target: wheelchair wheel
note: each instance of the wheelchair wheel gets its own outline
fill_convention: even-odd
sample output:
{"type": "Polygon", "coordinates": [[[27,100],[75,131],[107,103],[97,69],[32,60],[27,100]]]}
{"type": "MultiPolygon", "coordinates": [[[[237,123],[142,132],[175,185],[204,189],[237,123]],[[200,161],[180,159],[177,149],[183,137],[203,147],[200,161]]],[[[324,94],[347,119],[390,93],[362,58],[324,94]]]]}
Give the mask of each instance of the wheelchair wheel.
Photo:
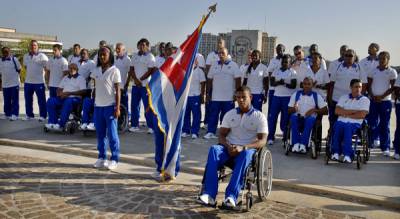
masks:
{"type": "Polygon", "coordinates": [[[315,145],[314,141],[311,141],[310,144],[310,148],[311,152],[310,154],[312,159],[317,159],[318,155],[316,144],[315,145]]]}
{"type": "Polygon", "coordinates": [[[125,133],[128,128],[128,122],[129,124],[128,117],[128,112],[127,108],[123,105],[120,105],[120,116],[118,118],[118,132],[121,133],[125,133]]]}
{"type": "Polygon", "coordinates": [[[360,151],[358,150],[357,149],[356,155],[357,169],[360,170],[361,168],[361,161],[362,163],[361,158],[360,151]]]}
{"type": "Polygon", "coordinates": [[[263,147],[260,152],[258,157],[257,170],[256,168],[257,174],[257,190],[259,199],[263,201],[268,197],[270,193],[272,188],[273,166],[272,159],[272,155],[270,151],[265,147],[263,147]]]}
{"type": "Polygon", "coordinates": [[[46,134],[47,132],[48,134],[49,130],[47,127],[43,127],[45,128],[43,129],[46,134]]]}
{"type": "Polygon", "coordinates": [[[288,142],[284,145],[285,149],[285,155],[288,156],[290,151],[290,147],[291,148],[288,142]]]}
{"type": "Polygon", "coordinates": [[[368,124],[363,127],[362,134],[362,145],[363,149],[362,153],[363,157],[363,163],[366,164],[369,159],[370,153],[369,144],[370,144],[368,124]]]}
{"type": "Polygon", "coordinates": [[[253,202],[253,197],[251,192],[247,192],[246,195],[246,211],[248,211],[252,208],[253,202]]]}

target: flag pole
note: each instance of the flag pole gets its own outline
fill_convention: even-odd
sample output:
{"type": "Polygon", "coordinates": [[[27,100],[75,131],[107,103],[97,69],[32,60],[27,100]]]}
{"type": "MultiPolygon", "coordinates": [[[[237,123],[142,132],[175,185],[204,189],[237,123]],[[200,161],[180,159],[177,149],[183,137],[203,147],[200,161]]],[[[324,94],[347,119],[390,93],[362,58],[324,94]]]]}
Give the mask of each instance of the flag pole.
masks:
{"type": "Polygon", "coordinates": [[[215,13],[216,11],[216,9],[217,3],[213,5],[211,5],[208,9],[208,13],[205,17],[203,14],[203,17],[198,28],[198,30],[201,30],[203,26],[211,14],[211,13],[215,13]]]}

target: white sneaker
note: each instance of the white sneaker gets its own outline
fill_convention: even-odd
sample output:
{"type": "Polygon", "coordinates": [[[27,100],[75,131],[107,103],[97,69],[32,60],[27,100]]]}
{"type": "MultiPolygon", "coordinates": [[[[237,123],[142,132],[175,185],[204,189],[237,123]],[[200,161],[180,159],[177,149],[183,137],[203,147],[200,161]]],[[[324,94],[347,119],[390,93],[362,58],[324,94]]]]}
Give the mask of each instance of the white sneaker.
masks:
{"type": "Polygon", "coordinates": [[[399,160],[400,158],[400,154],[394,154],[393,158],[397,160],[399,160]]]}
{"type": "Polygon", "coordinates": [[[86,130],[88,125],[87,123],[82,123],[80,127],[81,130],[86,130]]]}
{"type": "Polygon", "coordinates": [[[204,137],[206,139],[215,139],[218,137],[213,133],[209,133],[211,132],[207,133],[204,137]]]}
{"type": "Polygon", "coordinates": [[[385,156],[389,157],[390,155],[390,150],[389,149],[382,152],[384,156],[385,156]]]}
{"type": "Polygon", "coordinates": [[[182,138],[188,137],[190,135],[188,133],[182,132],[181,135],[182,138]]]}
{"type": "Polygon", "coordinates": [[[141,130],[137,127],[132,127],[127,130],[130,132],[138,132],[141,130]]]}
{"type": "Polygon", "coordinates": [[[300,144],[300,148],[299,149],[301,153],[306,153],[306,146],[302,144],[300,144]]]}
{"type": "Polygon", "coordinates": [[[292,152],[299,152],[299,143],[295,143],[297,144],[294,144],[292,148],[292,152]]]}
{"type": "Polygon", "coordinates": [[[19,119],[18,118],[16,115],[12,115],[9,120],[11,121],[15,121],[19,119]]]}
{"type": "Polygon", "coordinates": [[[331,158],[331,159],[335,161],[339,160],[339,155],[340,154],[336,153],[332,155],[331,158]]]}
{"type": "Polygon", "coordinates": [[[117,162],[114,160],[112,160],[109,164],[108,162],[107,168],[110,170],[115,170],[118,166],[118,162],[117,162]]]}
{"type": "Polygon", "coordinates": [[[345,163],[351,163],[352,162],[350,157],[348,156],[344,156],[343,161],[345,163]]]}
{"type": "Polygon", "coordinates": [[[33,119],[33,117],[27,117],[29,116],[25,117],[21,120],[25,121],[28,121],[33,119]]]}
{"type": "Polygon", "coordinates": [[[39,117],[38,120],[40,122],[42,122],[46,120],[44,117],[39,117]]]}
{"type": "Polygon", "coordinates": [[[270,145],[270,146],[274,144],[274,141],[272,140],[268,140],[267,144],[270,145]]]}
{"type": "Polygon", "coordinates": [[[198,137],[196,134],[192,134],[191,137],[193,139],[197,139],[198,137]]]}
{"type": "Polygon", "coordinates": [[[211,196],[207,194],[204,194],[200,196],[199,199],[203,204],[208,205],[215,205],[215,201],[211,196]]]}
{"type": "Polygon", "coordinates": [[[147,132],[147,134],[153,134],[154,132],[152,128],[149,128],[147,132]]]}
{"type": "Polygon", "coordinates": [[[45,124],[45,127],[48,129],[52,129],[53,128],[53,124],[45,124]]]}
{"type": "Polygon", "coordinates": [[[229,197],[225,199],[224,202],[226,206],[234,208],[232,207],[236,207],[236,204],[233,198],[231,197],[229,197]]]}
{"type": "Polygon", "coordinates": [[[380,140],[374,140],[374,146],[376,147],[380,147],[380,140]]]}
{"type": "Polygon", "coordinates": [[[161,177],[161,173],[157,171],[156,171],[152,173],[151,176],[153,178],[158,181],[160,181],[161,177]]]}
{"type": "Polygon", "coordinates": [[[87,130],[94,131],[96,130],[94,123],[89,123],[87,126],[87,130]]]}
{"type": "Polygon", "coordinates": [[[93,166],[95,168],[103,168],[108,166],[108,164],[107,160],[99,159],[98,159],[93,166]]]}
{"type": "Polygon", "coordinates": [[[53,124],[52,126],[53,130],[60,131],[62,130],[59,124],[53,124]]]}

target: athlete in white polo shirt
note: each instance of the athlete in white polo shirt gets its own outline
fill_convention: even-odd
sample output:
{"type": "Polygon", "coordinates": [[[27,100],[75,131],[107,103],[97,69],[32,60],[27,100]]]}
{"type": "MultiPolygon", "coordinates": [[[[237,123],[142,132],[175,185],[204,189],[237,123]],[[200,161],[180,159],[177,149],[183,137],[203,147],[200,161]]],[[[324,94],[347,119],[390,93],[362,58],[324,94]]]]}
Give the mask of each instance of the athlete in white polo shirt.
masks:
{"type": "Polygon", "coordinates": [[[165,43],[163,42],[162,41],[159,45],[158,49],[160,54],[155,57],[156,67],[159,68],[160,68],[163,63],[164,63],[166,58],[165,51],[165,43]]]}
{"type": "Polygon", "coordinates": [[[367,76],[371,74],[371,72],[375,70],[375,69],[379,64],[378,56],[379,48],[380,48],[378,44],[376,43],[371,43],[368,48],[368,56],[360,61],[359,64],[364,73],[368,75],[367,76]]]}
{"type": "Polygon", "coordinates": [[[326,115],[328,113],[328,109],[327,104],[320,94],[319,94],[312,89],[314,83],[312,77],[305,77],[302,83],[303,89],[295,92],[291,97],[288,106],[289,106],[288,111],[290,115],[291,128],[290,133],[291,131],[291,138],[292,152],[299,152],[306,153],[306,148],[308,148],[312,129],[316,121],[318,116],[326,115]],[[299,125],[303,122],[303,129],[301,133],[299,130],[299,125]]]}
{"type": "Polygon", "coordinates": [[[24,94],[25,102],[26,116],[25,120],[29,120],[34,118],[33,109],[33,95],[35,92],[38,100],[40,118],[39,121],[44,121],[47,115],[46,108],[46,99],[44,79],[45,68],[48,61],[48,57],[44,54],[39,52],[39,43],[35,40],[31,40],[29,47],[29,53],[24,55],[23,62],[26,68],[26,77],[24,87],[24,94]]]}
{"type": "Polygon", "coordinates": [[[128,100],[128,95],[127,90],[128,92],[128,86],[125,86],[127,81],[128,75],[130,68],[131,60],[126,53],[125,46],[123,43],[118,43],[117,42],[116,47],[115,66],[120,70],[121,78],[121,104],[125,106],[127,110],[129,109],[128,100]]]}
{"type": "Polygon", "coordinates": [[[252,95],[252,105],[256,110],[262,111],[262,105],[266,100],[266,96],[267,89],[266,91],[267,84],[266,86],[268,76],[267,67],[261,63],[261,53],[258,49],[251,52],[251,62],[242,74],[244,75],[243,85],[244,85],[250,88],[252,95]]]}
{"type": "Polygon", "coordinates": [[[149,134],[153,133],[151,112],[148,108],[148,94],[146,86],[152,73],[156,70],[156,65],[155,58],[149,50],[150,43],[147,39],[143,38],[138,41],[137,45],[139,52],[132,54],[131,64],[131,68],[129,74],[128,83],[131,77],[135,83],[132,87],[131,104],[131,128],[128,130],[131,132],[135,132],[139,131],[140,104],[140,101],[142,101],[144,106],[144,112],[148,128],[148,132],[149,134]]]}
{"type": "Polygon", "coordinates": [[[379,53],[379,66],[371,70],[368,76],[368,93],[370,97],[371,101],[370,110],[368,117],[369,125],[372,131],[371,139],[375,141],[379,138],[380,140],[380,147],[382,151],[385,156],[390,156],[390,119],[392,107],[391,95],[394,89],[394,84],[396,80],[397,76],[397,71],[389,66],[390,54],[386,51],[379,53]]]}
{"type": "Polygon", "coordinates": [[[67,58],[69,64],[73,63],[77,65],[78,67],[79,65],[79,61],[81,58],[80,54],[81,50],[81,48],[80,44],[74,44],[73,47],[73,54],[69,55],[67,58]]]}
{"type": "Polygon", "coordinates": [[[394,86],[395,86],[394,99],[395,97],[395,105],[396,123],[396,130],[394,136],[393,146],[395,150],[394,159],[399,160],[400,158],[400,76],[398,76],[394,86]]]}
{"type": "Polygon", "coordinates": [[[351,93],[341,96],[336,106],[335,112],[338,116],[338,120],[334,123],[331,148],[332,160],[339,160],[339,154],[344,155],[343,162],[347,163],[351,163],[354,157],[354,153],[352,145],[352,137],[361,126],[362,123],[367,114],[368,114],[370,102],[368,98],[362,95],[362,83],[360,79],[352,79],[350,83],[351,93]]]}
{"type": "Polygon", "coordinates": [[[0,63],[0,91],[2,87],[3,94],[5,118],[14,121],[18,119],[19,111],[19,92],[20,76],[21,66],[17,58],[12,55],[9,47],[5,47],[1,48],[2,56],[0,63]]]}
{"type": "MultiPolygon", "coordinates": [[[[309,55],[310,56],[306,57],[306,61],[307,61],[309,66],[313,65],[312,64],[312,54],[320,52],[318,50],[318,45],[316,44],[312,44],[310,47],[309,51],[309,55]]],[[[321,63],[321,67],[325,70],[327,70],[327,67],[326,62],[324,58],[322,58],[321,63]]]]}
{"type": "Polygon", "coordinates": [[[197,139],[199,134],[200,125],[201,119],[201,104],[205,103],[205,89],[206,79],[204,71],[198,66],[198,61],[199,60],[195,59],[195,66],[192,72],[190,86],[190,90],[189,90],[184,119],[182,130],[182,137],[186,137],[191,134],[192,139],[197,139]]]}
{"type": "Polygon", "coordinates": [[[312,56],[312,65],[308,68],[306,74],[305,72],[305,77],[309,77],[313,79],[313,84],[314,90],[326,100],[327,91],[330,81],[330,79],[328,71],[322,68],[321,64],[322,56],[318,53],[314,53],[312,56]]]}
{"type": "Polygon", "coordinates": [[[339,58],[335,60],[330,62],[328,69],[329,76],[336,72],[338,68],[344,60],[345,52],[350,48],[346,45],[342,45],[340,48],[340,56],[339,58]]]}
{"type": "Polygon", "coordinates": [[[291,95],[296,91],[297,81],[297,76],[295,71],[290,68],[291,59],[290,55],[284,55],[281,59],[281,67],[273,72],[270,78],[271,86],[275,88],[274,94],[271,101],[271,105],[270,112],[268,115],[268,127],[269,131],[268,136],[268,144],[272,145],[274,141],[277,122],[278,117],[280,113],[280,128],[285,136],[288,120],[288,105],[291,95]]]}
{"type": "Polygon", "coordinates": [[[235,95],[238,103],[238,107],[227,112],[223,119],[220,131],[218,144],[211,146],[209,150],[207,162],[205,169],[204,180],[204,188],[199,198],[201,204],[214,206],[218,190],[218,175],[216,171],[230,159],[234,159],[234,166],[230,180],[225,193],[225,198],[223,204],[224,207],[232,208],[236,206],[241,189],[244,185],[245,169],[250,165],[253,159],[253,155],[256,151],[264,146],[266,142],[267,128],[267,124],[265,115],[251,106],[251,93],[248,87],[243,86],[237,89],[235,95]]]}
{"type": "Polygon", "coordinates": [[[297,75],[297,89],[301,89],[302,88],[301,84],[306,76],[307,71],[309,71],[310,67],[308,64],[309,64],[304,57],[304,52],[303,48],[299,45],[298,45],[294,47],[293,51],[295,58],[291,65],[291,68],[296,71],[297,75]]]}
{"type": "Polygon", "coordinates": [[[228,59],[228,52],[226,48],[219,49],[219,61],[214,63],[211,67],[208,75],[207,90],[207,101],[211,101],[208,122],[208,131],[204,138],[208,139],[213,138],[217,138],[215,134],[217,129],[219,119],[222,119],[226,112],[234,108],[234,102],[233,97],[235,88],[241,87],[241,79],[242,75],[238,66],[236,63],[228,59]]]}
{"type": "Polygon", "coordinates": [[[120,154],[119,145],[118,129],[117,120],[120,115],[120,87],[121,79],[120,72],[114,64],[114,56],[111,49],[107,45],[99,49],[98,55],[99,57],[97,66],[89,76],[95,80],[95,110],[96,118],[95,118],[97,142],[97,147],[99,154],[98,159],[94,165],[95,168],[99,168],[106,167],[111,170],[117,168],[120,154]],[[111,162],[107,162],[107,150],[106,146],[107,139],[111,150],[111,162]]]}
{"type": "Polygon", "coordinates": [[[57,90],[60,83],[64,76],[68,74],[68,60],[63,57],[62,56],[61,52],[62,48],[60,44],[57,44],[53,45],[53,58],[50,58],[48,62],[47,61],[46,72],[46,81],[49,89],[50,95],[50,97],[57,97],[57,90]]]}
{"type": "Polygon", "coordinates": [[[63,130],[66,123],[72,110],[80,104],[82,96],[86,90],[86,82],[84,78],[77,73],[78,71],[76,64],[72,63],[69,66],[68,75],[64,76],[60,83],[58,84],[56,94],[57,92],[57,97],[50,97],[47,102],[47,109],[49,116],[48,120],[48,124],[45,125],[47,129],[58,130],[63,130]]]}
{"type": "Polygon", "coordinates": [[[337,120],[337,116],[334,114],[336,105],[340,97],[348,94],[351,90],[349,86],[351,79],[359,79],[363,84],[363,92],[366,88],[367,82],[367,77],[360,67],[355,61],[356,55],[354,50],[348,49],[345,54],[344,62],[338,67],[337,71],[334,71],[330,76],[330,84],[328,90],[327,99],[329,106],[329,116],[330,126],[332,127],[334,122],[337,120]]]}
{"type": "Polygon", "coordinates": [[[198,67],[202,69],[203,71],[203,73],[206,69],[206,64],[205,59],[203,55],[199,53],[196,54],[196,59],[198,63],[198,67]]]}

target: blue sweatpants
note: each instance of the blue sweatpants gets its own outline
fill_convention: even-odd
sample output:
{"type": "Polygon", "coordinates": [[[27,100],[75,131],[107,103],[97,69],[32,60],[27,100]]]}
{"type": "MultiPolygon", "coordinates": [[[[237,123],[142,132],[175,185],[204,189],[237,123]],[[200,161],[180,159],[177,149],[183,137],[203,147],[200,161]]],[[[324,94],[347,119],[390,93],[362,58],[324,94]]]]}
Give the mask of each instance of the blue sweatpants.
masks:
{"type": "Polygon", "coordinates": [[[338,121],[337,120],[334,124],[331,148],[331,152],[332,154],[336,153],[345,155],[346,156],[350,156],[352,159],[354,156],[354,152],[352,144],[352,137],[356,132],[357,130],[361,128],[361,125],[357,123],[353,123],[338,121]]]}
{"type": "Polygon", "coordinates": [[[395,152],[396,154],[400,154],[400,103],[398,103],[395,105],[396,119],[396,128],[394,140],[393,144],[394,146],[395,152]]]}
{"type": "MultiPolygon", "coordinates": [[[[128,111],[129,111],[128,99],[128,95],[127,90],[121,89],[121,104],[125,106],[128,111]]],[[[129,112],[128,113],[129,115],[129,112]]]]}
{"type": "Polygon", "coordinates": [[[267,139],[270,140],[274,140],[275,136],[277,121],[279,114],[281,115],[280,120],[280,128],[285,136],[286,131],[289,117],[288,114],[288,105],[290,98],[291,97],[283,96],[285,97],[277,96],[273,96],[272,98],[270,112],[268,115],[268,129],[269,131],[267,139]]]}
{"type": "Polygon", "coordinates": [[[224,117],[225,113],[234,108],[234,102],[232,101],[211,101],[211,108],[209,113],[208,128],[208,133],[212,133],[216,134],[217,127],[218,125],[218,121],[222,121],[223,117],[224,117]]]}
{"type": "Polygon", "coordinates": [[[35,92],[38,100],[39,110],[40,117],[46,118],[47,113],[46,108],[46,102],[45,85],[43,84],[35,84],[25,83],[24,86],[24,94],[25,102],[26,116],[32,118],[34,117],[33,110],[33,95],[35,92]]]}
{"type": "Polygon", "coordinates": [[[80,103],[81,99],[78,97],[70,97],[62,99],[58,97],[50,97],[47,102],[47,110],[49,115],[48,122],[50,124],[58,124],[61,126],[59,127],[64,127],[69,118],[69,116],[73,109],[80,103]],[[58,112],[61,108],[60,119],[58,122],[58,112]]]}
{"type": "Polygon", "coordinates": [[[4,109],[4,112],[7,117],[14,115],[18,117],[19,113],[19,86],[15,86],[13,87],[3,88],[4,109]]]}
{"type": "Polygon", "coordinates": [[[379,102],[371,101],[371,105],[369,114],[369,118],[368,118],[372,133],[372,139],[374,140],[379,138],[380,140],[380,146],[382,151],[389,150],[390,146],[390,119],[392,108],[392,104],[390,100],[389,101],[385,101],[379,102]]]}
{"type": "Polygon", "coordinates": [[[50,97],[57,97],[57,91],[58,87],[49,87],[49,91],[50,97]]]}
{"type": "Polygon", "coordinates": [[[149,108],[148,99],[148,94],[146,88],[147,87],[142,87],[132,86],[131,105],[131,126],[134,127],[138,127],[139,125],[140,111],[140,101],[142,101],[145,109],[145,116],[147,125],[149,128],[153,128],[152,124],[151,111],[149,108]]]}
{"type": "Polygon", "coordinates": [[[329,107],[328,115],[329,113],[328,118],[331,130],[333,127],[335,122],[337,121],[338,117],[335,113],[335,110],[337,103],[336,101],[332,101],[332,105],[330,106],[329,107]]]}
{"type": "Polygon", "coordinates": [[[252,94],[252,106],[256,109],[260,111],[262,111],[263,100],[264,96],[263,94],[252,94]]]}
{"type": "Polygon", "coordinates": [[[300,117],[298,114],[294,113],[291,116],[290,120],[291,124],[291,145],[298,144],[296,143],[302,144],[308,147],[311,135],[312,130],[316,120],[316,116],[300,117]],[[301,125],[303,126],[303,130],[300,134],[299,126],[301,125]]]}
{"type": "Polygon", "coordinates": [[[106,159],[106,154],[107,150],[106,146],[107,140],[108,140],[111,151],[111,159],[109,160],[119,161],[120,151],[119,146],[120,144],[118,135],[117,120],[114,116],[115,106],[111,105],[112,106],[99,107],[95,106],[94,110],[96,115],[95,122],[97,141],[97,148],[99,153],[98,158],[101,159],[106,159]]]}
{"type": "Polygon", "coordinates": [[[189,96],[187,101],[184,119],[184,122],[182,130],[185,133],[189,133],[198,135],[200,127],[201,117],[201,101],[200,96],[189,96]]]}
{"type": "MultiPolygon", "coordinates": [[[[204,177],[204,187],[203,194],[208,194],[215,200],[218,190],[218,169],[222,167],[231,157],[229,155],[227,150],[224,146],[218,145],[213,145],[209,150],[207,163],[206,165],[204,177]]],[[[234,161],[234,166],[232,175],[229,183],[226,189],[225,198],[232,197],[236,203],[240,192],[244,184],[244,180],[246,169],[250,164],[252,160],[253,155],[256,150],[254,149],[247,149],[238,154],[237,156],[232,158],[234,161]]]]}
{"type": "Polygon", "coordinates": [[[82,108],[82,123],[86,123],[86,124],[94,122],[95,120],[94,103],[94,99],[87,97],[85,99],[84,97],[82,108]]]}

